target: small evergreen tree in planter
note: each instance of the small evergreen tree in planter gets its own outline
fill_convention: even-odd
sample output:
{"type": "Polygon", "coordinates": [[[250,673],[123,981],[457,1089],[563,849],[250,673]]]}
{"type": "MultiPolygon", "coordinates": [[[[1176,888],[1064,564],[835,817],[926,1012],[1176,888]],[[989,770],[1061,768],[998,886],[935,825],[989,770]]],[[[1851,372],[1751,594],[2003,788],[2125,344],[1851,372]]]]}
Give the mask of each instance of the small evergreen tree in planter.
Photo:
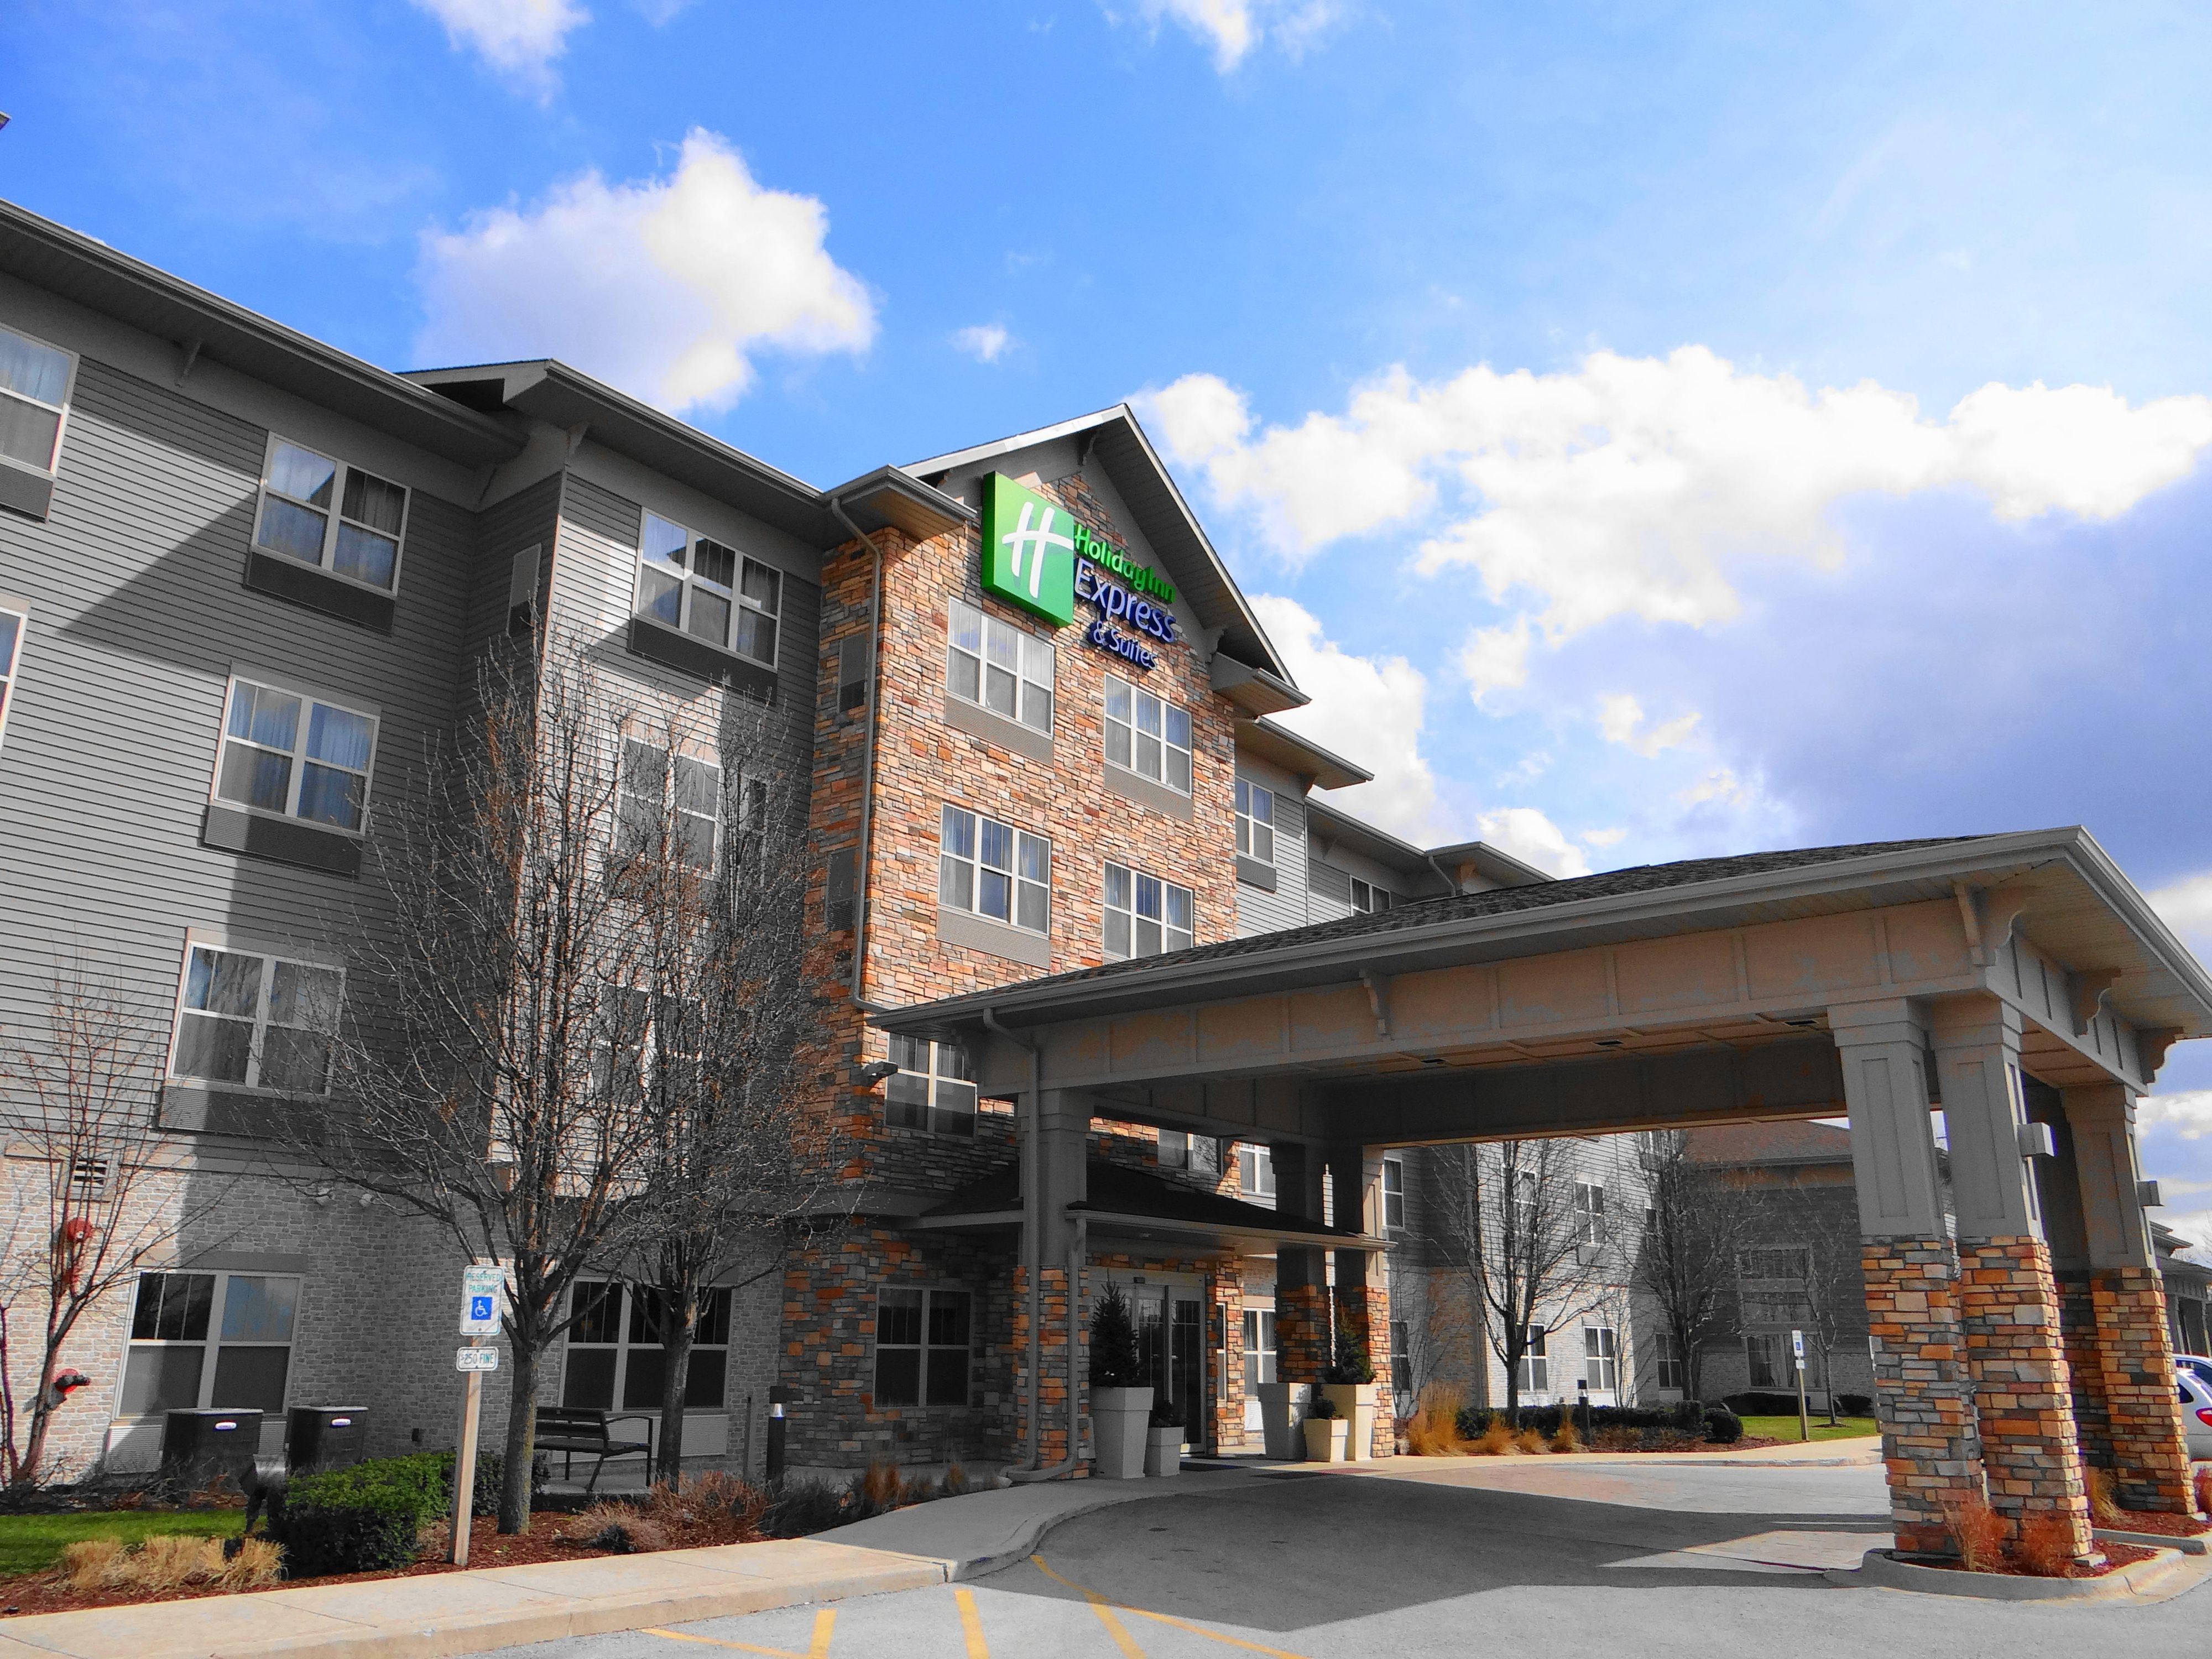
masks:
{"type": "Polygon", "coordinates": [[[1147,1477],[1173,1477],[1179,1473],[1182,1449],[1187,1428],[1185,1408],[1178,1402],[1162,1401],[1154,1404],[1150,1413],[1145,1467],[1147,1477]]]}
{"type": "Polygon", "coordinates": [[[1378,1401],[1375,1374],[1366,1346],[1348,1320],[1339,1319],[1332,1362],[1324,1370],[1320,1395],[1332,1404],[1333,1414],[1348,1423],[1346,1457],[1361,1460],[1372,1455],[1373,1431],[1378,1401]]]}
{"type": "Polygon", "coordinates": [[[1103,1479],[1137,1479],[1144,1474],[1147,1423],[1152,1405],[1153,1389],[1146,1384],[1129,1301],[1119,1286],[1109,1284],[1094,1303],[1091,1322],[1090,1374],[1096,1473],[1103,1479]]]}

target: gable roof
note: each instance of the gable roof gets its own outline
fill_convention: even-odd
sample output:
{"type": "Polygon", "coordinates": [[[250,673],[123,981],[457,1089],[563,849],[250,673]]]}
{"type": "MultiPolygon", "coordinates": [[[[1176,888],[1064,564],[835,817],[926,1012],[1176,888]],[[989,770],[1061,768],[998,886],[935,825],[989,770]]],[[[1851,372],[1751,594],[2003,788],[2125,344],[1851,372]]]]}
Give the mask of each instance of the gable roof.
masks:
{"type": "Polygon", "coordinates": [[[1062,438],[1081,438],[1084,456],[1097,458],[1152,548],[1170,564],[1174,580],[1208,626],[1222,629],[1218,652],[1291,684],[1291,674],[1127,402],[1100,411],[908,464],[902,470],[928,484],[936,484],[948,473],[1062,438]]]}

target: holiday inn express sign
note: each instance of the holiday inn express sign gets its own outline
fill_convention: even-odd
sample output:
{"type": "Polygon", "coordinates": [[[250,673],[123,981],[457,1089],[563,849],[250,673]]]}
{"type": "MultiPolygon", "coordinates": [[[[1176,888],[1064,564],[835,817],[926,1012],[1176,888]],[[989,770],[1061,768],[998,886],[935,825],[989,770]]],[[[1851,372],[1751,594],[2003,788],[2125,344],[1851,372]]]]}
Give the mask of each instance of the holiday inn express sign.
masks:
{"type": "Polygon", "coordinates": [[[981,516],[981,585],[983,589],[1062,628],[1074,623],[1079,599],[1093,605],[1098,613],[1085,629],[1085,641],[1146,670],[1158,659],[1146,642],[1121,630],[1121,623],[1164,643],[1178,642],[1171,606],[1175,592],[1164,578],[1074,519],[1066,509],[1000,473],[987,475],[981,516]]]}

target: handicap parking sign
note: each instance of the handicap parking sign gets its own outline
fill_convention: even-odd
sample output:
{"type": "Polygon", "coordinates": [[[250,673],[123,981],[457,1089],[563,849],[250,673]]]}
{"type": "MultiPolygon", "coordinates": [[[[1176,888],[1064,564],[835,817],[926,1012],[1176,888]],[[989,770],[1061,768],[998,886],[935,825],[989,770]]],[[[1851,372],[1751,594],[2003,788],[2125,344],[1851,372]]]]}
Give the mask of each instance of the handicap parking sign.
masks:
{"type": "Polygon", "coordinates": [[[495,1334],[500,1329],[500,1297],[504,1286],[504,1271],[497,1266],[472,1266],[464,1269],[461,1306],[459,1332],[465,1335],[495,1334]]]}

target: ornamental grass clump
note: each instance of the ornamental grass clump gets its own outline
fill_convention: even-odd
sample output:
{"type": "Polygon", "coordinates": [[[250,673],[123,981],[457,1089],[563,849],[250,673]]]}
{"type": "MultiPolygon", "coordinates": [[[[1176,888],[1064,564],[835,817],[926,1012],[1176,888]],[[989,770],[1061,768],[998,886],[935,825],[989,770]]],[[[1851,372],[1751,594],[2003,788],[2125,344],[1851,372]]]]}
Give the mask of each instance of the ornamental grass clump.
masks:
{"type": "Polygon", "coordinates": [[[2212,1513],[2212,1468],[2197,1469],[2193,1480],[2196,1507],[2199,1512],[2212,1513]]]}
{"type": "Polygon", "coordinates": [[[234,1592],[276,1582],[282,1574],[278,1546],[259,1537],[239,1540],[234,1552],[227,1555],[222,1538],[156,1534],[129,1548],[113,1538],[85,1539],[64,1547],[58,1577],[69,1589],[81,1592],[119,1589],[161,1593],[210,1586],[234,1592]]]}
{"type": "Polygon", "coordinates": [[[2092,1468],[2087,1472],[2088,1500],[2092,1516],[2095,1525],[2110,1528],[2122,1527],[2124,1519],[2116,1499],[2116,1481],[2112,1470],[2102,1468],[2092,1468]]]}
{"type": "Polygon", "coordinates": [[[1522,1430],[1512,1436],[1512,1444],[1516,1450],[1528,1455],[1543,1455],[1550,1449],[1550,1442],[1540,1430],[1532,1427],[1522,1430]]]}
{"type": "Polygon", "coordinates": [[[1975,1493],[1948,1500],[1943,1506],[1944,1519],[1958,1546],[1962,1565],[1971,1571],[2000,1571],[2006,1531],[2005,1522],[1991,1510],[1984,1495],[1975,1493]]]}
{"type": "Polygon", "coordinates": [[[2012,1553],[2013,1560],[2023,1573],[2043,1577],[2068,1577],[2075,1559],[2070,1529],[2065,1516],[2045,1512],[2024,1520],[2019,1526],[2012,1553]]]}
{"type": "Polygon", "coordinates": [[[1559,1425],[1549,1443],[1551,1452],[1561,1454],[1573,1453],[1583,1449],[1578,1437],[1571,1410],[1561,1410],[1559,1425]]]}
{"type": "Polygon", "coordinates": [[[1513,1454],[1519,1449],[1514,1431],[1501,1415],[1492,1412],[1480,1433],[1473,1443],[1473,1450],[1479,1455],[1494,1456],[1513,1454]]]}
{"type": "Polygon", "coordinates": [[[1466,1455],[1468,1448],[1457,1431],[1462,1401],[1460,1391],[1446,1383],[1430,1383],[1420,1391],[1414,1413],[1409,1420],[1407,1431],[1408,1450],[1414,1455],[1448,1456],[1466,1455]]]}

